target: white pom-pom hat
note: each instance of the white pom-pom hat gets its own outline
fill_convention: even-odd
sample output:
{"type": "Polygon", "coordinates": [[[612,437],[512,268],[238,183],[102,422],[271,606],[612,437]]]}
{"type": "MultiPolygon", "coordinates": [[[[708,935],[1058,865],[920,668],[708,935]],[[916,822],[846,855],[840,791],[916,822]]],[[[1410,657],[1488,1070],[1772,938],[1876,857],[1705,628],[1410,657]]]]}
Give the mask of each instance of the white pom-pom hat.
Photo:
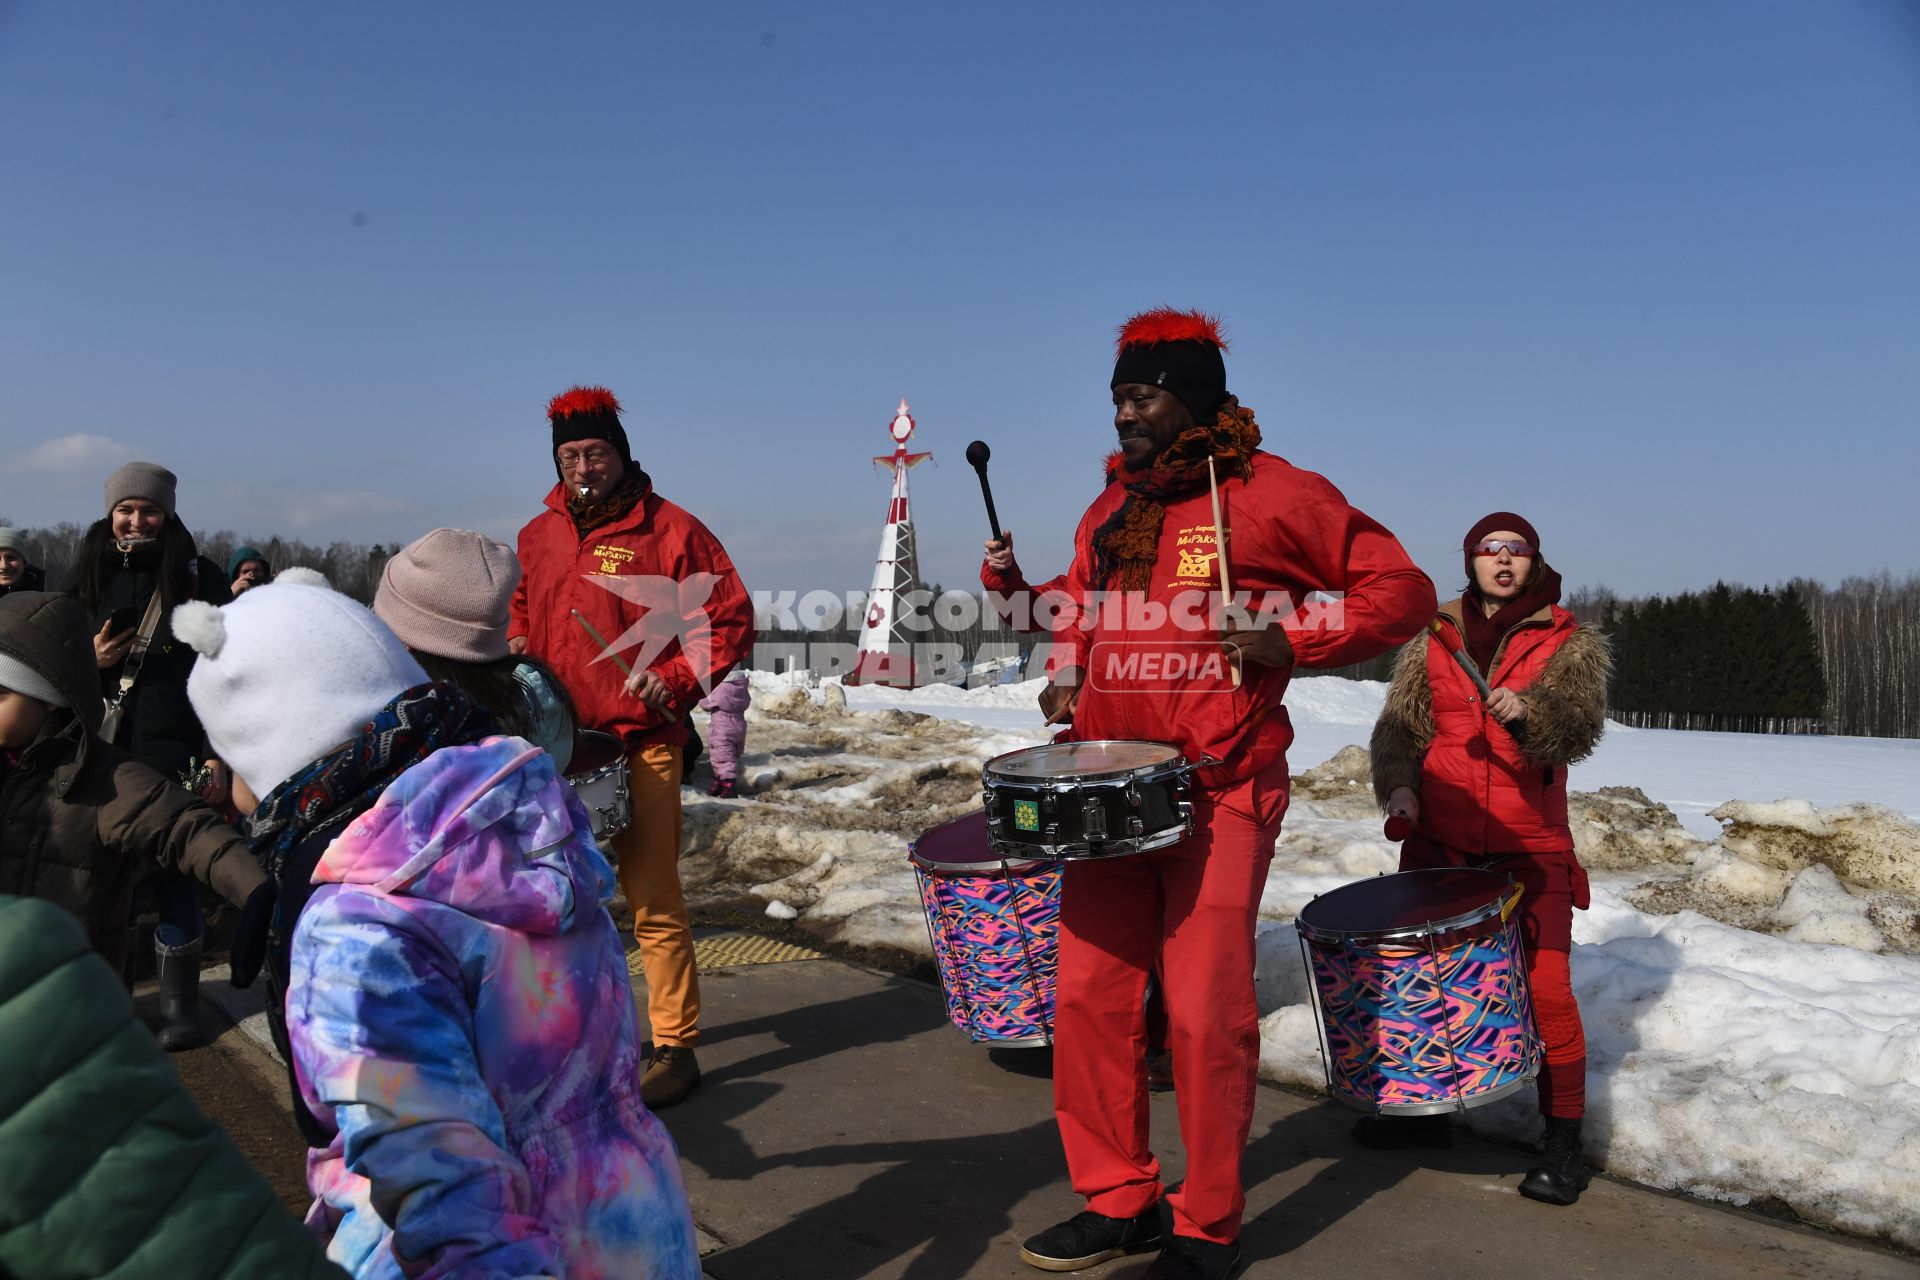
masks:
{"type": "Polygon", "coordinates": [[[179,606],[172,615],[173,634],[199,654],[188,681],[189,698],[206,732],[212,752],[238,774],[255,796],[262,799],[302,768],[355,737],[372,716],[407,689],[426,683],[428,677],[392,632],[365,607],[325,587],[318,573],[291,580],[285,576],[249,591],[224,608],[193,601],[179,606]]]}

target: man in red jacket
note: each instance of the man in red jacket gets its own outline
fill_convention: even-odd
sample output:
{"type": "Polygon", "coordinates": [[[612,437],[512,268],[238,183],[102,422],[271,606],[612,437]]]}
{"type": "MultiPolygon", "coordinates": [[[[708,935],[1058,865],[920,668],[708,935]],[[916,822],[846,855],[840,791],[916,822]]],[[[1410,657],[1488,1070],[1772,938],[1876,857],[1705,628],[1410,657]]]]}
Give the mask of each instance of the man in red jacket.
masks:
{"type": "Polygon", "coordinates": [[[613,842],[621,887],[632,909],[647,983],[653,1053],[642,1081],[643,1099],[655,1109],[678,1101],[698,1084],[699,989],[689,919],[677,870],[681,849],[680,787],[686,715],[747,653],[754,638],[750,600],[724,548],[696,517],[660,497],[632,457],[616,398],[602,388],[576,387],[553,399],[548,408],[558,481],[546,499],[546,509],[521,530],[518,549],[523,575],[511,608],[510,646],[547,662],[560,676],[580,711],[581,726],[618,736],[628,753],[632,822],[613,842]]]}
{"type": "MultiPolygon", "coordinates": [[[[1161,310],[1134,317],[1123,328],[1111,385],[1120,450],[1107,461],[1107,486],[1079,523],[1072,568],[1048,586],[1047,612],[1056,616],[1055,681],[1041,701],[1051,720],[1072,716],[1069,740],[1144,739],[1177,745],[1189,761],[1217,760],[1195,776],[1191,834],[1176,845],[1137,856],[1068,862],[1062,892],[1056,1016],[1055,1108],[1072,1179],[1088,1210],[1027,1240],[1021,1255],[1044,1271],[1076,1270],[1121,1255],[1160,1249],[1150,1280],[1218,1280],[1237,1266],[1244,1199],[1239,1166],[1252,1115],[1259,1048],[1253,945],[1258,904],[1288,796],[1286,749],[1294,737],[1282,698],[1294,667],[1334,667],[1368,660],[1417,634],[1435,609],[1435,590],[1388,531],[1349,504],[1327,480],[1263,451],[1254,415],[1227,392],[1219,326],[1205,315],[1161,310]],[[1169,1201],[1172,1236],[1162,1221],[1160,1168],[1148,1144],[1144,993],[1157,960],[1164,981],[1187,1178],[1169,1201]],[[1217,476],[1228,539],[1214,528],[1208,462],[1217,476]],[[1237,607],[1223,610],[1218,594],[1223,550],[1237,607]]],[[[983,585],[1025,606],[1034,595],[1004,543],[988,542],[983,585]]]]}

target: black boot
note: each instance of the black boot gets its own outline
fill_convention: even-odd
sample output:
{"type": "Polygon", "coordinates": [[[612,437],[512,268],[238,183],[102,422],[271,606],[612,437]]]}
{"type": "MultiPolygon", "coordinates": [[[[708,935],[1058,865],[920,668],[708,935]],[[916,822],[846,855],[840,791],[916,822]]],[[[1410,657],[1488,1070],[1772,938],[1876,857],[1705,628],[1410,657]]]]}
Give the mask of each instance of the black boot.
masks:
{"type": "Polygon", "coordinates": [[[199,1046],[202,1042],[198,1018],[198,984],[203,941],[197,938],[183,945],[171,947],[157,938],[155,942],[161,1012],[161,1021],[155,1035],[159,1045],[168,1052],[177,1052],[199,1046]]]}
{"type": "Polygon", "coordinates": [[[1519,1189],[1521,1194],[1537,1201],[1564,1206],[1574,1204],[1590,1182],[1591,1174],[1584,1163],[1580,1119],[1547,1117],[1542,1161],[1528,1171],[1519,1189]]]}

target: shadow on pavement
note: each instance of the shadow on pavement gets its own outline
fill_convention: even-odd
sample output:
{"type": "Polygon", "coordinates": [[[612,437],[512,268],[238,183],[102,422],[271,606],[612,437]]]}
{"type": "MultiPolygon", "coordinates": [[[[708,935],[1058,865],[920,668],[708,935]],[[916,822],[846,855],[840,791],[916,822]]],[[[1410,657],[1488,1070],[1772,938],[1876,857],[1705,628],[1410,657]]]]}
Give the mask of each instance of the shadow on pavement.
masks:
{"type": "Polygon", "coordinates": [[[1014,1206],[1062,1175],[1057,1135],[1050,1120],[1002,1133],[912,1142],[857,1143],[794,1154],[768,1162],[764,1167],[821,1168],[877,1164],[886,1166],[840,1197],[808,1210],[771,1232],[705,1259],[708,1269],[721,1280],[767,1277],[788,1280],[834,1277],[850,1280],[911,1254],[918,1254],[900,1274],[907,1280],[964,1280],[990,1251],[1012,1250],[1003,1239],[1012,1229],[1014,1206]]]}

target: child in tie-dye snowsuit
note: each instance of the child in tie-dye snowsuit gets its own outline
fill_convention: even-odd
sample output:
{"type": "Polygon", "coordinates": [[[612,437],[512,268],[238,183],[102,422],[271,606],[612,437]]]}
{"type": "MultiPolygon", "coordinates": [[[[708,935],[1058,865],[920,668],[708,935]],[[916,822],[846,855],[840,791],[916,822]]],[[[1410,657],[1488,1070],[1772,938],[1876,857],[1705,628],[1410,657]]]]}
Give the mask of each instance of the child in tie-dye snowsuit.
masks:
{"type": "Polygon", "coordinates": [[[176,613],[177,633],[200,654],[189,690],[213,737],[230,747],[250,837],[270,865],[289,950],[269,943],[270,968],[284,964],[284,1016],[302,1129],[309,1139],[310,1226],[329,1239],[328,1256],[360,1280],[566,1277],[570,1280],[699,1280],[696,1238],[672,1140],[640,1099],[641,1039],[620,936],[606,908],[615,881],[581,806],[545,751],[520,738],[493,735],[490,718],[453,685],[431,683],[390,630],[363,607],[322,587],[278,582],[249,591],[229,607],[176,613]]]}
{"type": "Polygon", "coordinates": [[[605,908],[614,878],[570,792],[554,774],[549,756],[520,739],[498,738],[438,752],[400,776],[375,806],[329,846],[295,936],[288,1020],[305,1102],[317,1116],[336,1115],[341,1129],[330,1146],[309,1156],[309,1180],[335,1242],[329,1254],[364,1278],[402,1275],[394,1256],[437,1259],[430,1274],[595,1277],[698,1277],[698,1256],[672,1141],[642,1103],[635,1007],[620,941],[605,908]]]}

